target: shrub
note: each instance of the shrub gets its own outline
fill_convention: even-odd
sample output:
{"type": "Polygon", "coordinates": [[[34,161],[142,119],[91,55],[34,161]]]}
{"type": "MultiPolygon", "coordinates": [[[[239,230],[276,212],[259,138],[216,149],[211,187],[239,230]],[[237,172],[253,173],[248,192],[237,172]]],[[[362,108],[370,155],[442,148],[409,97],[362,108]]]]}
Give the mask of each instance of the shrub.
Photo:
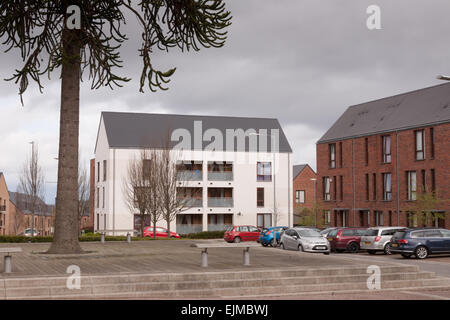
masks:
{"type": "Polygon", "coordinates": [[[223,239],[225,231],[203,231],[203,232],[180,235],[181,238],[190,239],[223,239]]]}

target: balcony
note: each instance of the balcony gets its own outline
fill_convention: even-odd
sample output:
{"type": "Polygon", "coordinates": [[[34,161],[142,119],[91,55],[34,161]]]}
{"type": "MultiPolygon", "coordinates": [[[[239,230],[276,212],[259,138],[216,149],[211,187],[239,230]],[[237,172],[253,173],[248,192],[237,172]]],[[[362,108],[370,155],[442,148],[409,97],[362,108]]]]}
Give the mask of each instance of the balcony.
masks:
{"type": "Polygon", "coordinates": [[[211,181],[232,181],[233,179],[233,164],[228,162],[208,162],[208,180],[211,181]]]}
{"type": "Polygon", "coordinates": [[[231,197],[208,197],[208,207],[233,207],[233,198],[231,197]]]}
{"type": "Polygon", "coordinates": [[[203,207],[203,201],[200,197],[200,199],[196,198],[191,198],[187,197],[189,198],[184,198],[186,206],[187,207],[193,208],[203,207]]]}

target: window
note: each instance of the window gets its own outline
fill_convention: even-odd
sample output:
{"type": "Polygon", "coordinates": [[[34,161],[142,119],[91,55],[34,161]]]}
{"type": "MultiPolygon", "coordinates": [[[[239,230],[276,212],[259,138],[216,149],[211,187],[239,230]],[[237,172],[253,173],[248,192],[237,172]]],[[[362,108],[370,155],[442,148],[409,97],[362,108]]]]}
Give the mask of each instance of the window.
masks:
{"type": "Polygon", "coordinates": [[[324,223],[325,225],[329,225],[331,220],[331,214],[330,210],[325,210],[324,213],[324,223]]]}
{"type": "Polygon", "coordinates": [[[426,182],[426,172],[425,170],[421,170],[422,180],[422,189],[421,191],[425,193],[427,191],[426,182]]]}
{"type": "Polygon", "coordinates": [[[373,176],[373,200],[375,201],[377,198],[377,186],[376,173],[374,173],[373,176]]]}
{"type": "Polygon", "coordinates": [[[336,181],[337,183],[336,176],[334,176],[332,181],[333,185],[333,191],[334,199],[336,202],[337,198],[337,186],[336,181]]]}
{"type": "Polygon", "coordinates": [[[343,166],[343,151],[342,142],[339,142],[339,164],[342,169],[343,166]]]}
{"type": "Polygon", "coordinates": [[[105,187],[103,187],[102,200],[102,207],[105,208],[105,187]]]}
{"type": "Polygon", "coordinates": [[[340,193],[340,199],[341,201],[345,200],[343,198],[344,194],[343,190],[344,186],[343,181],[343,176],[340,176],[340,189],[339,187],[340,193]]]}
{"type": "Polygon", "coordinates": [[[100,162],[97,162],[97,182],[100,182],[100,162]]]}
{"type": "Polygon", "coordinates": [[[323,190],[324,194],[323,195],[323,199],[327,201],[331,200],[330,191],[330,185],[331,179],[328,177],[323,177],[323,190]]]}
{"type": "Polygon", "coordinates": [[[260,228],[267,228],[271,226],[271,216],[273,216],[269,213],[265,213],[263,214],[257,214],[257,227],[260,228]]]}
{"type": "Polygon", "coordinates": [[[388,214],[389,222],[389,226],[392,226],[392,217],[393,219],[392,215],[392,211],[389,211],[388,214]]]}
{"type": "Polygon", "coordinates": [[[391,201],[392,199],[391,179],[392,177],[391,173],[383,173],[383,200],[387,201],[391,201]]]}
{"type": "Polygon", "coordinates": [[[431,188],[432,192],[435,192],[436,190],[435,173],[435,169],[431,169],[431,188]]]}
{"type": "Polygon", "coordinates": [[[330,144],[329,147],[329,167],[332,168],[336,168],[336,144],[330,144]]]}
{"type": "Polygon", "coordinates": [[[383,226],[383,212],[381,211],[375,211],[375,225],[378,226],[383,226]]]}
{"type": "Polygon", "coordinates": [[[434,128],[430,128],[430,158],[433,159],[434,157],[435,150],[434,143],[434,128]]]}
{"type": "Polygon", "coordinates": [[[305,191],[303,190],[296,190],[296,203],[305,203],[305,191]]]}
{"type": "Polygon", "coordinates": [[[366,201],[370,200],[369,199],[369,175],[367,172],[365,175],[365,181],[366,197],[366,201]]]}
{"type": "MultiPolygon", "coordinates": [[[[417,214],[409,212],[407,214],[407,227],[417,227],[418,225],[418,219],[417,214]]],[[[411,235],[412,237],[412,234],[411,235]]]]}
{"type": "Polygon", "coordinates": [[[97,196],[96,207],[99,208],[99,204],[100,192],[98,186],[97,189],[97,196]]]}
{"type": "Polygon", "coordinates": [[[257,181],[271,181],[272,179],[272,174],[271,163],[269,162],[258,162],[257,165],[257,181]]]}
{"type": "Polygon", "coordinates": [[[369,151],[368,138],[365,138],[365,165],[367,166],[369,162],[369,151]]]}
{"type": "Polygon", "coordinates": [[[264,207],[264,188],[257,188],[257,207],[264,207]]]}
{"type": "Polygon", "coordinates": [[[419,131],[415,131],[415,154],[416,160],[424,160],[425,158],[425,154],[424,135],[424,131],[422,130],[417,130],[419,131]]]}
{"type": "Polygon", "coordinates": [[[389,135],[385,136],[382,136],[383,144],[383,148],[382,152],[383,158],[383,163],[390,163],[391,161],[391,140],[389,135]]]}
{"type": "Polygon", "coordinates": [[[106,181],[107,177],[107,160],[103,160],[103,181],[106,181]]]}
{"type": "Polygon", "coordinates": [[[416,198],[417,187],[416,178],[416,172],[414,171],[407,171],[407,199],[412,201],[417,199],[416,198]]]}
{"type": "Polygon", "coordinates": [[[150,177],[151,173],[151,167],[152,163],[150,159],[143,159],[142,168],[144,177],[150,177]]]}
{"type": "Polygon", "coordinates": [[[243,232],[248,232],[248,227],[246,226],[242,226],[237,228],[239,229],[236,231],[243,232]]]}

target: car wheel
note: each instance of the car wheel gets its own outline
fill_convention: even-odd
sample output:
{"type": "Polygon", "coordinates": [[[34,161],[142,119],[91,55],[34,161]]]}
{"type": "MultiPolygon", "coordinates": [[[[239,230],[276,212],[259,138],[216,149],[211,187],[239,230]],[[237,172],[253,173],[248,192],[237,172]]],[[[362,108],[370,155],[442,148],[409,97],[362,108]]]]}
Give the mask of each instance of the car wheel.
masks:
{"type": "Polygon", "coordinates": [[[280,246],[282,250],[286,250],[286,249],[283,243],[281,242],[280,246]]]}
{"type": "Polygon", "coordinates": [[[427,248],[423,246],[420,246],[416,248],[415,252],[415,256],[419,259],[426,259],[429,254],[428,250],[427,248]]]}
{"type": "Polygon", "coordinates": [[[404,258],[410,258],[411,256],[411,254],[402,254],[400,255],[404,258]]]}
{"type": "Polygon", "coordinates": [[[347,250],[348,251],[351,253],[356,253],[359,249],[359,247],[357,243],[353,242],[348,245],[347,250]]]}
{"type": "Polygon", "coordinates": [[[241,238],[239,237],[235,237],[233,240],[234,243],[240,243],[241,242],[241,238]]]}
{"type": "Polygon", "coordinates": [[[374,250],[368,250],[367,252],[372,255],[375,255],[376,253],[376,251],[374,250]]]}
{"type": "Polygon", "coordinates": [[[299,244],[297,248],[297,252],[298,251],[304,252],[304,250],[301,244],[299,244]]]}
{"type": "Polygon", "coordinates": [[[384,247],[384,251],[383,249],[385,255],[390,255],[392,254],[390,248],[390,243],[386,243],[384,247]]]}
{"type": "Polygon", "coordinates": [[[267,247],[269,245],[267,243],[261,242],[261,244],[263,247],[267,247]]]}
{"type": "Polygon", "coordinates": [[[324,255],[329,255],[331,253],[329,252],[324,252],[324,255]]]}

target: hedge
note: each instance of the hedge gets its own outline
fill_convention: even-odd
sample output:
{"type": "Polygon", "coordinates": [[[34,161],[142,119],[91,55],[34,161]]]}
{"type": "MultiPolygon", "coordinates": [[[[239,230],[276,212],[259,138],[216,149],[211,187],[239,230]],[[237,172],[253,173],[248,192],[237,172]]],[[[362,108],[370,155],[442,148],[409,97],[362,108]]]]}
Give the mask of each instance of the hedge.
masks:
{"type": "Polygon", "coordinates": [[[190,239],[219,239],[219,238],[223,239],[225,231],[203,231],[205,232],[193,233],[182,235],[181,234],[181,238],[190,239]]]}
{"type": "MultiPolygon", "coordinates": [[[[50,236],[36,236],[32,238],[23,236],[0,236],[0,243],[26,243],[31,242],[35,243],[48,242],[52,242],[54,237],[50,236]]],[[[193,233],[189,234],[181,235],[181,238],[186,239],[218,239],[224,237],[224,231],[203,231],[205,232],[193,233]]],[[[101,241],[100,234],[88,233],[79,237],[79,242],[92,242],[101,241]]],[[[128,237],[124,236],[105,236],[105,241],[126,241],[128,237]]],[[[132,237],[132,241],[142,241],[155,240],[150,237],[132,237]]],[[[164,238],[157,238],[160,239],[168,239],[164,238]]]]}

